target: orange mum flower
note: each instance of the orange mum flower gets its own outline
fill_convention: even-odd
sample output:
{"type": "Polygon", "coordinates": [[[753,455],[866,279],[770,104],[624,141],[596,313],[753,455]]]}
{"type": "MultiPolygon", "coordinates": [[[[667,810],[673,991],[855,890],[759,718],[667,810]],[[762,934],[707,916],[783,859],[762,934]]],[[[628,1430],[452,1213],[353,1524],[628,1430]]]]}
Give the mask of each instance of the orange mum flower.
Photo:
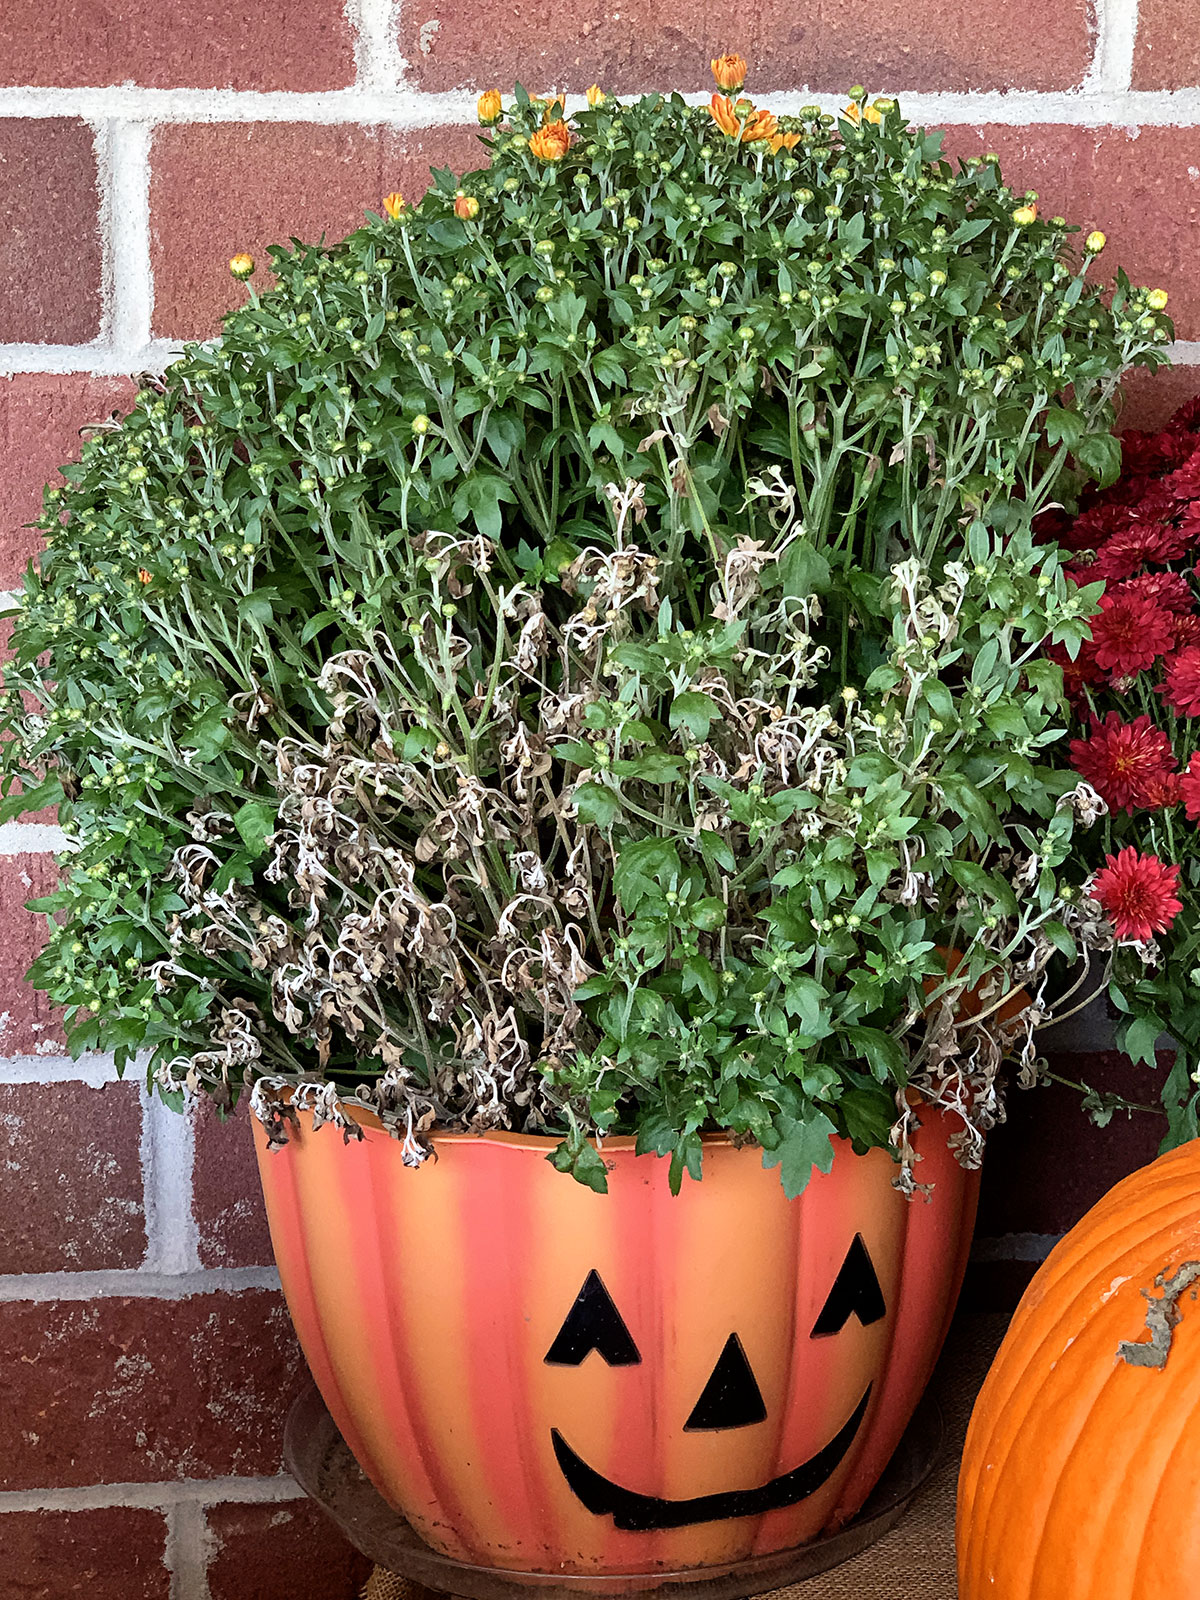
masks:
{"type": "Polygon", "coordinates": [[[571,141],[571,135],[564,121],[557,120],[548,123],[533,134],[528,141],[531,152],[539,160],[551,162],[561,160],[568,151],[571,141]]]}
{"type": "Polygon", "coordinates": [[[778,132],[778,118],[772,113],[765,110],[755,110],[747,121],[741,135],[742,142],[774,139],[778,132]]]}
{"type": "Polygon", "coordinates": [[[153,581],[152,575],[146,568],[139,568],[137,572],[137,576],[140,583],[147,585],[153,581]]]}
{"type": "Polygon", "coordinates": [[[743,86],[747,72],[747,62],[737,53],[727,53],[711,61],[711,71],[720,90],[727,92],[735,92],[743,86]]]}
{"type": "Polygon", "coordinates": [[[727,137],[745,142],[774,139],[778,132],[778,120],[774,114],[765,110],[755,110],[748,101],[742,100],[735,103],[727,97],[714,93],[710,102],[710,114],[717,125],[727,137]]]}
{"type": "Polygon", "coordinates": [[[472,220],[478,215],[480,207],[478,198],[461,194],[456,197],[454,204],[454,211],[457,217],[463,220],[472,220]]]}
{"type": "Polygon", "coordinates": [[[768,140],[770,150],[772,154],[777,154],[782,150],[792,151],[801,138],[800,133],[796,132],[782,134],[776,134],[768,140]]]}
{"type": "Polygon", "coordinates": [[[714,92],[710,102],[710,114],[717,125],[728,138],[736,139],[740,137],[740,121],[734,109],[733,103],[725,96],[714,92]]]}
{"type": "Polygon", "coordinates": [[[588,106],[594,109],[604,105],[608,97],[598,84],[594,84],[586,90],[586,95],[588,106]]]}
{"type": "Polygon", "coordinates": [[[882,112],[874,105],[861,105],[856,102],[851,102],[845,106],[842,113],[845,118],[855,124],[862,122],[878,125],[882,122],[882,112]]]}
{"type": "Polygon", "coordinates": [[[402,193],[396,191],[385,196],[382,203],[386,215],[393,220],[397,220],[405,208],[405,202],[402,193]]]}
{"type": "Polygon", "coordinates": [[[502,109],[502,97],[499,89],[493,88],[483,92],[478,98],[477,105],[478,120],[485,125],[494,123],[500,116],[502,109]]]}

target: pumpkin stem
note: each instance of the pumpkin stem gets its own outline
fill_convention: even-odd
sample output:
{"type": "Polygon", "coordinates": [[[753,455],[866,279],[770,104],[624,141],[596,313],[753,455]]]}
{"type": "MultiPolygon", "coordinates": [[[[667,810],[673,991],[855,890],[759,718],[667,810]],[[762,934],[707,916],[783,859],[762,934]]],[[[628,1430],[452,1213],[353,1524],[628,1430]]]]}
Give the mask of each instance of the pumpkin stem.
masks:
{"type": "Polygon", "coordinates": [[[1169,1280],[1164,1272],[1156,1277],[1155,1286],[1163,1290],[1161,1297],[1155,1297],[1150,1290],[1143,1289],[1142,1293],[1149,1303],[1145,1322],[1151,1336],[1148,1342],[1121,1342],[1118,1348],[1118,1357],[1135,1366],[1163,1369],[1166,1365],[1172,1343],[1174,1329],[1181,1317],[1179,1302],[1184,1292],[1200,1279],[1200,1261],[1186,1262],[1169,1280]]]}

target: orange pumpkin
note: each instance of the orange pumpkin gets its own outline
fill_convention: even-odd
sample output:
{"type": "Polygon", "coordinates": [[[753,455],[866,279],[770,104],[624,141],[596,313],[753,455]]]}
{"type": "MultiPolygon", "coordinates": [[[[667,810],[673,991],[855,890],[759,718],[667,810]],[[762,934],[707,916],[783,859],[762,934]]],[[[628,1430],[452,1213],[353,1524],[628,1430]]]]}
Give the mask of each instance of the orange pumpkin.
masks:
{"type": "Polygon", "coordinates": [[[1150,1596],[1200,1596],[1200,1308],[1188,1264],[1200,1269],[1200,1141],[1177,1149],[1118,1184],[1057,1247],[1031,1283],[979,1397],[968,1434],[959,1487],[959,1600],[1150,1600],[1150,1596]]]}
{"type": "Polygon", "coordinates": [[[847,1143],[794,1202],[755,1150],[709,1140],[703,1180],[670,1195],[665,1161],[635,1152],[630,1138],[605,1141],[610,1193],[600,1196],[557,1173],[545,1158],[553,1140],[505,1134],[436,1137],[436,1157],[414,1171],[370,1114],[357,1113],[366,1137],[346,1145],[331,1128],[314,1133],[308,1116],[284,1150],[269,1153],[259,1129],[260,1165],[277,1260],[293,1318],[315,1379],[345,1439],[380,1491],[437,1550],[482,1565],[568,1574],[642,1572],[732,1561],[798,1545],[855,1514],[886,1465],[926,1383],[958,1291],[973,1223],[977,1183],[952,1160],[941,1115],[927,1116],[922,1175],[936,1184],[931,1202],[907,1202],[891,1187],[896,1165],[883,1150],[857,1157],[847,1143]]]}

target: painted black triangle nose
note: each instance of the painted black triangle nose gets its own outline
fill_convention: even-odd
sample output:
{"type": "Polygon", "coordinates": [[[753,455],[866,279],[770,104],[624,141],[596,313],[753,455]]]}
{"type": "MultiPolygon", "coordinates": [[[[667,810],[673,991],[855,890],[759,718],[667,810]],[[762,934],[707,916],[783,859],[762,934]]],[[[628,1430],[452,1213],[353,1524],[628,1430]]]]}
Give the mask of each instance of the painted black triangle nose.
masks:
{"type": "Polygon", "coordinates": [[[731,1334],[725,1345],[713,1371],[685,1426],[685,1431],[720,1430],[740,1427],[764,1421],[767,1413],[758,1385],[737,1335],[731,1334]]]}

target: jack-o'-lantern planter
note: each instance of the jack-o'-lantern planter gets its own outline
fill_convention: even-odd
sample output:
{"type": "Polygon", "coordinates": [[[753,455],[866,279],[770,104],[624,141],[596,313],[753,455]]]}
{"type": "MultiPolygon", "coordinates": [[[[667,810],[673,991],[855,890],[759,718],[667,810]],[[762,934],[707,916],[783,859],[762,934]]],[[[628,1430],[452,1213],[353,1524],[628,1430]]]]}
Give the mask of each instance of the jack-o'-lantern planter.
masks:
{"type": "Polygon", "coordinates": [[[433,1548],[480,1565],[569,1574],[669,1571],[792,1548],[854,1515],[885,1467],[928,1379],[958,1292],[974,1217],[976,1181],[949,1156],[943,1117],[928,1115],[918,1138],[933,1196],[911,1203],[893,1189],[894,1163],[884,1150],[858,1157],[840,1140],[832,1168],[791,1201],[755,1150],[706,1140],[704,1178],[672,1196],[664,1162],[635,1154],[628,1138],[605,1143],[610,1191],[604,1196],[562,1178],[545,1159],[549,1141],[502,1134],[435,1138],[436,1159],[406,1170],[399,1145],[364,1114],[364,1139],[349,1144],[305,1115],[286,1148],[269,1152],[260,1133],[261,1171],[281,1280],[308,1362],[337,1425],[375,1484],[433,1548]]]}

